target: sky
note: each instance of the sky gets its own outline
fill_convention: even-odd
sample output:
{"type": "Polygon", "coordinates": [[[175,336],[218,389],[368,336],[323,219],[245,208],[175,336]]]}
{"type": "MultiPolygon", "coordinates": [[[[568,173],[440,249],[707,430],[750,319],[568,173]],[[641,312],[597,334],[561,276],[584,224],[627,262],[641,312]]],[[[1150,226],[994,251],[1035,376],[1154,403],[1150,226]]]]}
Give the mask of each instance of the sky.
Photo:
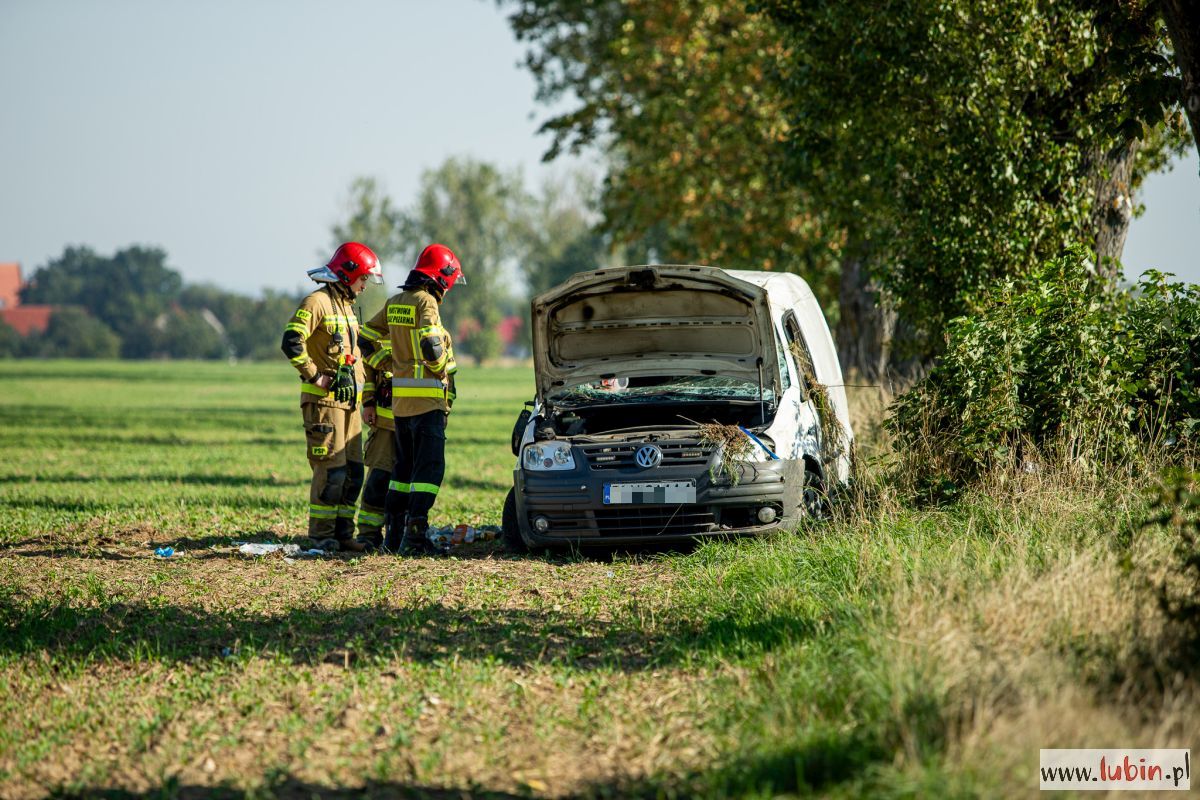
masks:
{"type": "MultiPolygon", "coordinates": [[[[183,278],[256,295],[263,288],[294,290],[306,286],[305,271],[320,264],[331,243],[330,227],[345,215],[348,185],[357,176],[374,176],[402,207],[414,196],[421,172],[452,156],[468,156],[523,170],[530,185],[570,165],[544,165],[540,159],[550,141],[536,130],[550,112],[536,101],[534,80],[520,64],[523,52],[493,0],[205,0],[0,0],[0,101],[4,110],[0,151],[0,261],[20,261],[27,275],[71,245],[87,245],[104,254],[132,244],[160,245],[183,278]]],[[[1194,152],[1172,172],[1150,177],[1140,198],[1148,210],[1132,226],[1125,253],[1128,274],[1152,266],[1200,283],[1200,170],[1194,152]]],[[[389,283],[402,279],[408,265],[387,265],[389,283]]]]}

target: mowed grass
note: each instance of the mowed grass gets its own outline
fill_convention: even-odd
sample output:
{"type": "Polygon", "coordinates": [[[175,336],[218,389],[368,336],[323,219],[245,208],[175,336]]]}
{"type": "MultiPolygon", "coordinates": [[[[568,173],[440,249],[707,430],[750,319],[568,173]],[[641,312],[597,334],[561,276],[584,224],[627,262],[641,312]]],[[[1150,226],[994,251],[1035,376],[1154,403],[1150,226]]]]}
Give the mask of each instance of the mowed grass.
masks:
{"type": "MultiPolygon", "coordinates": [[[[308,476],[294,377],[287,365],[0,363],[0,795],[228,796],[666,796],[1026,796],[1036,794],[1039,747],[1190,747],[1200,730],[1195,681],[1156,649],[1162,627],[1147,586],[1163,571],[1170,544],[1151,534],[1131,537],[1143,505],[1134,491],[1046,474],[939,510],[913,511],[888,494],[884,463],[868,458],[867,489],[840,519],[757,540],[709,543],[688,552],[511,557],[493,543],[466,546],[452,559],[341,556],[317,560],[242,557],[230,550],[234,540],[298,541],[304,531],[308,476]],[[163,544],[177,548],[169,560],[152,555],[163,544]]],[[[510,427],[533,387],[530,370],[466,368],[448,432],[448,478],[435,510],[437,521],[497,524],[512,470],[510,427]]],[[[880,409],[863,399],[858,429],[869,455],[887,452],[876,432],[880,409]]]]}
{"type": "MultiPolygon", "coordinates": [[[[285,534],[304,530],[309,476],[299,410],[298,383],[287,365],[168,364],[6,362],[0,369],[7,385],[0,389],[4,425],[0,435],[5,461],[0,486],[8,511],[0,522],[0,543],[32,533],[54,536],[84,528],[102,538],[106,531],[145,527],[148,538],[218,541],[270,532],[285,534]]],[[[512,462],[506,434],[523,402],[532,395],[532,375],[526,370],[481,370],[463,383],[463,400],[450,421],[447,488],[437,510],[449,521],[498,523],[504,490],[511,485],[512,462]]]]}

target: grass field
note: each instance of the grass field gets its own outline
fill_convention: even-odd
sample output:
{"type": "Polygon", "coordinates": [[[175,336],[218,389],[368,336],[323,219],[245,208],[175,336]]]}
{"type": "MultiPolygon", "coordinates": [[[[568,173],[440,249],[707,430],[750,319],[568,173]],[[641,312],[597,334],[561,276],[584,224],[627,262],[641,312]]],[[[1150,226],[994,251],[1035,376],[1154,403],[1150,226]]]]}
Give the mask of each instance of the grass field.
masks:
{"type": "MultiPolygon", "coordinates": [[[[1172,669],[1157,646],[1162,629],[1148,587],[1162,571],[1169,543],[1154,534],[1133,536],[1144,503],[1127,483],[1096,484],[1044,473],[939,510],[913,511],[888,493],[883,460],[868,458],[866,489],[839,519],[762,539],[707,544],[689,552],[516,558],[490,543],[463,547],[455,559],[401,559],[380,555],[295,561],[231,553],[234,540],[285,541],[304,532],[308,481],[295,380],[287,365],[0,362],[0,798],[56,795],[193,796],[458,796],[1028,796],[1036,794],[1039,747],[1189,747],[1200,741],[1196,681],[1172,669]],[[169,560],[152,555],[163,544],[177,549],[169,560]]],[[[528,369],[464,369],[448,433],[448,473],[434,521],[497,524],[513,461],[507,445],[513,420],[533,386],[528,369]]],[[[883,453],[876,410],[857,423],[869,455],[883,453]]]]}

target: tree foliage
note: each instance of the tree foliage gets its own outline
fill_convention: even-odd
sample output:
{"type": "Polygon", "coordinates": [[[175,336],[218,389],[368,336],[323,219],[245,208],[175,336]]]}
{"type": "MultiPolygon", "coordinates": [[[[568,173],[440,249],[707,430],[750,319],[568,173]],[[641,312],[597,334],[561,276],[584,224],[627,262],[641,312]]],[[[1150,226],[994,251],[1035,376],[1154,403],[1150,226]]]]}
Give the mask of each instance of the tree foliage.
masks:
{"type": "Polygon", "coordinates": [[[231,355],[239,359],[272,360],[279,358],[279,334],[296,309],[297,297],[292,293],[267,290],[258,298],[231,293],[214,286],[202,285],[189,285],[181,292],[179,304],[182,308],[200,312],[209,331],[201,334],[207,340],[212,332],[217,334],[222,344],[218,357],[231,355]],[[212,325],[214,318],[219,326],[219,330],[212,325]]]}
{"type": "Polygon", "coordinates": [[[491,164],[468,158],[452,158],[422,174],[415,202],[406,211],[400,234],[401,248],[413,263],[421,249],[432,241],[447,244],[459,257],[468,283],[455,287],[452,300],[446,309],[446,316],[469,323],[463,349],[478,358],[488,359],[500,354],[500,341],[496,329],[505,309],[513,306],[512,280],[524,248],[522,236],[532,200],[518,171],[505,171],[491,164]]]}
{"type": "Polygon", "coordinates": [[[565,177],[549,179],[544,183],[525,224],[523,254],[520,264],[529,295],[534,296],[560,283],[576,273],[605,266],[609,261],[609,239],[595,228],[596,186],[591,174],[580,172],[565,177]]]}
{"type": "Polygon", "coordinates": [[[714,264],[735,268],[794,270],[805,275],[818,291],[830,294],[829,233],[804,184],[785,179],[781,161],[789,128],[782,85],[774,77],[786,52],[771,20],[747,12],[741,4],[682,0],[616,0],[585,4],[564,0],[513,0],[510,22],[519,39],[530,45],[526,62],[538,82],[541,99],[578,98],[579,106],[546,122],[542,129],[555,135],[547,157],[597,144],[608,156],[609,170],[600,204],[604,231],[627,248],[630,259],[714,264]]]}
{"type": "Polygon", "coordinates": [[[0,358],[6,359],[20,357],[26,354],[26,347],[19,333],[13,328],[2,320],[0,320],[0,358]]]}
{"type": "Polygon", "coordinates": [[[526,60],[544,100],[578,99],[574,106],[544,123],[555,137],[548,158],[566,148],[599,147],[609,156],[611,169],[601,202],[607,231],[671,259],[797,270],[827,302],[835,293],[830,261],[840,265],[839,312],[847,332],[838,343],[888,339],[891,322],[863,325],[860,319],[878,296],[896,312],[920,356],[937,351],[944,322],[975,307],[990,285],[1029,272],[1073,243],[1085,244],[1100,272],[1113,272],[1141,179],[1187,142],[1179,109],[1180,78],[1157,4],[1075,0],[951,3],[929,0],[761,0],[735,4],[693,0],[610,0],[586,4],[563,0],[500,0],[513,8],[511,27],[530,48],[526,60]]]}
{"type": "Polygon", "coordinates": [[[971,309],[982,291],[1003,277],[1025,274],[1073,242],[1091,245],[1098,268],[1113,273],[1094,245],[1104,225],[1121,225],[1116,255],[1133,207],[1133,191],[1147,171],[1161,167],[1166,152],[1184,142],[1175,103],[1178,78],[1164,53],[1166,33],[1154,12],[1130,4],[1018,1],[947,4],[925,0],[889,0],[883,3],[769,0],[755,4],[771,15],[787,38],[789,56],[782,72],[792,121],[788,159],[793,179],[812,187],[841,227],[870,253],[875,275],[890,292],[904,317],[933,334],[950,318],[971,309]],[[1099,212],[1101,202],[1113,205],[1113,218],[1099,212]]]}
{"type": "Polygon", "coordinates": [[[155,320],[177,300],[183,285],[182,277],[166,265],[166,253],[162,249],[135,245],[118,251],[112,257],[104,257],[87,247],[67,247],[61,256],[35,271],[22,293],[22,302],[80,306],[118,335],[121,341],[121,356],[135,358],[151,356],[153,349],[148,336],[155,320]]]}
{"type": "Polygon", "coordinates": [[[117,333],[103,321],[93,316],[82,308],[67,306],[55,310],[45,331],[36,338],[36,355],[45,358],[113,359],[119,356],[121,348],[121,340],[117,333]]]}

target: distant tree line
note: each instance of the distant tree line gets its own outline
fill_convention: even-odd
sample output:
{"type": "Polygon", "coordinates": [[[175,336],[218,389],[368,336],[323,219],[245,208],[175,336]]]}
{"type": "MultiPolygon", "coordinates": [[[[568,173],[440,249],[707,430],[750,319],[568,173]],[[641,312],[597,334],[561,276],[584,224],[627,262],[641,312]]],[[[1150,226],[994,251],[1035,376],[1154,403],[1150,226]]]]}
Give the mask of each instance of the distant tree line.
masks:
{"type": "MultiPolygon", "coordinates": [[[[470,158],[452,158],[422,174],[415,198],[408,207],[399,207],[374,178],[362,177],[351,182],[343,218],[331,227],[330,249],[347,240],[363,241],[373,248],[394,275],[404,276],[423,246],[437,241],[451,246],[462,260],[468,283],[456,287],[443,315],[459,353],[487,361],[501,354],[500,322],[511,315],[527,321],[529,297],[577,272],[603,265],[611,258],[607,236],[595,230],[597,188],[591,175],[580,172],[549,180],[533,192],[526,187],[522,173],[470,158]]],[[[258,299],[232,293],[211,285],[189,285],[168,264],[167,252],[157,247],[131,246],[108,256],[77,245],[36,269],[21,294],[23,303],[55,306],[47,331],[23,337],[0,322],[0,351],[19,357],[161,359],[279,359],[279,334],[300,298],[294,293],[268,291],[258,299]]],[[[357,305],[364,318],[372,316],[395,286],[370,286],[357,305]]],[[[522,324],[522,341],[528,346],[528,325],[522,324]]]]}
{"type": "Polygon", "coordinates": [[[155,247],[131,246],[106,257],[87,247],[67,247],[61,255],[35,270],[21,294],[22,303],[55,305],[47,330],[21,337],[8,326],[0,326],[0,351],[20,357],[65,358],[192,359],[257,359],[278,357],[277,334],[296,307],[296,295],[271,291],[256,300],[211,286],[186,284],[180,274],[167,266],[167,252],[155,247]]]}

